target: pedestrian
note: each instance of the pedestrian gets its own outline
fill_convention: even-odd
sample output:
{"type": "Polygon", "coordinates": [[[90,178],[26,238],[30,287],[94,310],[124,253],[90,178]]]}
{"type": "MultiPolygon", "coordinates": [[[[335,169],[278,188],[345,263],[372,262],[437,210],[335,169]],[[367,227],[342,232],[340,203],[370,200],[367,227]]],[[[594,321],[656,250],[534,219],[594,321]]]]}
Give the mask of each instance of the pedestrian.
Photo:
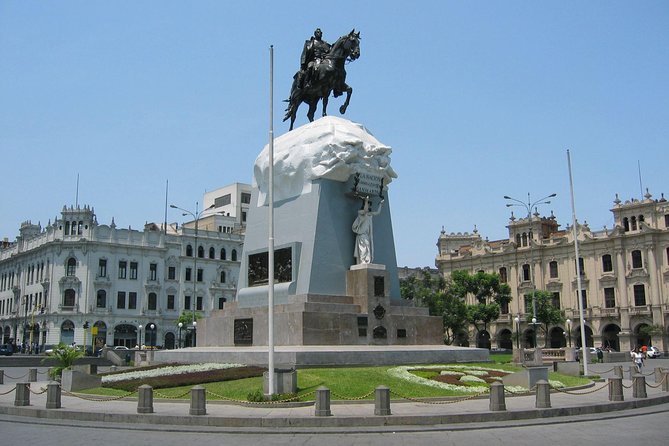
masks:
{"type": "Polygon", "coordinates": [[[636,367],[638,373],[642,373],[643,359],[643,355],[639,350],[638,348],[635,348],[632,354],[634,363],[636,367]]]}

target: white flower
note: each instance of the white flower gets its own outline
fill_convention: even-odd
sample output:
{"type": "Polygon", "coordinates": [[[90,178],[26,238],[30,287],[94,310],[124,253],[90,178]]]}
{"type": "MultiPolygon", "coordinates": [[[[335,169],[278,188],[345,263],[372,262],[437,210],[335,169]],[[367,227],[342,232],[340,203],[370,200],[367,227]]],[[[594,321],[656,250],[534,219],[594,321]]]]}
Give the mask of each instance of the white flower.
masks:
{"type": "Polygon", "coordinates": [[[441,372],[440,370],[440,375],[457,376],[461,376],[466,375],[462,372],[447,370],[442,370],[441,372]]]}
{"type": "Polygon", "coordinates": [[[174,375],[213,370],[217,370],[240,367],[246,367],[242,364],[227,363],[229,364],[209,363],[204,363],[202,364],[192,364],[176,366],[169,366],[143,371],[134,371],[106,376],[102,376],[102,383],[108,383],[135,379],[139,379],[163,376],[174,375]]]}
{"type": "Polygon", "coordinates": [[[447,366],[430,366],[426,367],[406,366],[400,366],[389,369],[388,372],[391,376],[412,382],[437,388],[466,393],[480,393],[489,391],[487,387],[477,386],[467,387],[469,386],[459,386],[423,378],[417,376],[411,373],[409,370],[441,367],[444,368],[447,366]]]}
{"type": "Polygon", "coordinates": [[[468,375],[467,375],[460,377],[459,381],[463,382],[480,383],[485,383],[485,380],[482,379],[476,376],[468,375]]]}

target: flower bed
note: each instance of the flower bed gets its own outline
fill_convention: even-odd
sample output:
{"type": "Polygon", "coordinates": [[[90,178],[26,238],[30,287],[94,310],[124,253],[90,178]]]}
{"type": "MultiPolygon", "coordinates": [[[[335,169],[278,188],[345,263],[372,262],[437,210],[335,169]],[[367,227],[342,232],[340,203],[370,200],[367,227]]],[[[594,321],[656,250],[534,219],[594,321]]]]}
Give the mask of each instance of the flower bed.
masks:
{"type": "MultiPolygon", "coordinates": [[[[510,373],[504,370],[487,367],[456,365],[432,365],[428,366],[402,366],[389,369],[388,371],[392,376],[428,386],[466,393],[484,393],[488,391],[491,383],[500,381],[502,377],[510,373]]],[[[524,391],[528,389],[517,387],[510,387],[509,390],[514,391],[524,391]]]]}

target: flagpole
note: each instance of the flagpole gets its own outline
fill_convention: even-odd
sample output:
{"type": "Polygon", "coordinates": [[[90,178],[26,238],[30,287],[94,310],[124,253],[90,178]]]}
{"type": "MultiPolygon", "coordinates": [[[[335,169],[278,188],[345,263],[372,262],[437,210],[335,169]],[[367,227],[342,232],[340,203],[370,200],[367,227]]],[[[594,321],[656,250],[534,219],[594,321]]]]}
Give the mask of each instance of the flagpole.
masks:
{"type": "Polygon", "coordinates": [[[274,187],[274,161],[273,163],[274,153],[273,116],[273,44],[270,47],[270,93],[269,103],[270,107],[269,114],[269,180],[268,194],[269,206],[268,226],[269,224],[268,251],[268,357],[268,384],[270,397],[275,393],[274,352],[274,246],[274,203],[273,199],[274,187]]]}
{"type": "Polygon", "coordinates": [[[576,263],[577,287],[577,298],[580,322],[581,346],[581,356],[583,359],[584,375],[588,377],[588,356],[589,352],[587,349],[585,333],[585,328],[583,302],[582,295],[580,261],[577,234],[577,221],[576,216],[574,194],[572,173],[570,153],[567,149],[567,156],[569,173],[569,177],[571,197],[573,234],[576,263]]]}

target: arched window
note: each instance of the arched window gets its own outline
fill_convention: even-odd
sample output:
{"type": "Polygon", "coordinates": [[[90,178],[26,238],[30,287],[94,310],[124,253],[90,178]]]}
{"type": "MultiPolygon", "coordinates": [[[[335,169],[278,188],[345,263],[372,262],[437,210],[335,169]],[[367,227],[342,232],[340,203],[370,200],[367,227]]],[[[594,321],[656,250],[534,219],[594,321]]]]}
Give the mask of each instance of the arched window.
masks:
{"type": "Polygon", "coordinates": [[[204,258],[204,248],[202,246],[198,246],[197,250],[197,254],[198,258],[204,258]]]}
{"type": "Polygon", "coordinates": [[[507,283],[508,280],[507,271],[506,267],[500,267],[499,270],[500,282],[503,283],[507,283]]]}
{"type": "Polygon", "coordinates": [[[642,268],[643,266],[642,255],[640,250],[635,250],[631,252],[632,262],[632,268],[642,268]]]}
{"type": "Polygon", "coordinates": [[[549,274],[550,278],[558,278],[558,262],[556,261],[551,261],[549,264],[549,274]]]}
{"type": "Polygon", "coordinates": [[[516,245],[517,247],[521,245],[521,238],[520,234],[516,234],[516,245]]]}
{"type": "Polygon", "coordinates": [[[106,308],[106,291],[104,290],[98,290],[97,292],[96,307],[99,308],[106,308]]]}
{"type": "Polygon", "coordinates": [[[148,310],[156,311],[157,307],[157,294],[152,292],[148,294],[148,310]]]}
{"type": "Polygon", "coordinates": [[[226,260],[226,252],[225,248],[221,248],[220,253],[220,260],[226,260]]]}
{"type": "Polygon", "coordinates": [[[75,298],[76,294],[74,289],[66,289],[64,293],[64,297],[63,304],[64,307],[74,307],[75,303],[75,298]]]}
{"type": "Polygon", "coordinates": [[[637,230],[637,221],[635,216],[632,216],[631,219],[631,229],[632,231],[637,230]]]}
{"type": "Polygon", "coordinates": [[[612,272],[613,270],[612,258],[610,254],[606,254],[602,256],[602,268],[604,272],[612,272]]]}
{"type": "Polygon", "coordinates": [[[191,257],[193,256],[193,249],[191,245],[189,243],[186,247],[186,256],[191,257]]]}
{"type": "Polygon", "coordinates": [[[522,246],[527,246],[528,244],[528,242],[527,233],[523,233],[522,236],[522,246]]]}
{"type": "Polygon", "coordinates": [[[72,258],[69,258],[67,262],[66,273],[67,276],[75,276],[76,272],[76,259],[71,257],[72,258]]]}
{"type": "Polygon", "coordinates": [[[209,252],[209,257],[210,259],[214,259],[215,257],[215,249],[212,247],[210,247],[209,252]]]}
{"type": "Polygon", "coordinates": [[[523,264],[522,267],[523,281],[529,281],[530,279],[530,265],[528,264],[523,264]]]}
{"type": "Polygon", "coordinates": [[[61,328],[61,336],[60,341],[67,345],[74,343],[74,335],[75,327],[73,321],[67,320],[62,323],[61,328]]]}
{"type": "Polygon", "coordinates": [[[626,232],[630,230],[629,221],[627,217],[623,218],[623,227],[625,232],[626,232]]]}
{"type": "Polygon", "coordinates": [[[226,281],[226,273],[225,271],[221,271],[220,276],[220,281],[221,283],[225,283],[226,281]]]}
{"type": "Polygon", "coordinates": [[[233,261],[237,261],[237,253],[236,249],[233,249],[231,253],[231,260],[233,261]]]}

